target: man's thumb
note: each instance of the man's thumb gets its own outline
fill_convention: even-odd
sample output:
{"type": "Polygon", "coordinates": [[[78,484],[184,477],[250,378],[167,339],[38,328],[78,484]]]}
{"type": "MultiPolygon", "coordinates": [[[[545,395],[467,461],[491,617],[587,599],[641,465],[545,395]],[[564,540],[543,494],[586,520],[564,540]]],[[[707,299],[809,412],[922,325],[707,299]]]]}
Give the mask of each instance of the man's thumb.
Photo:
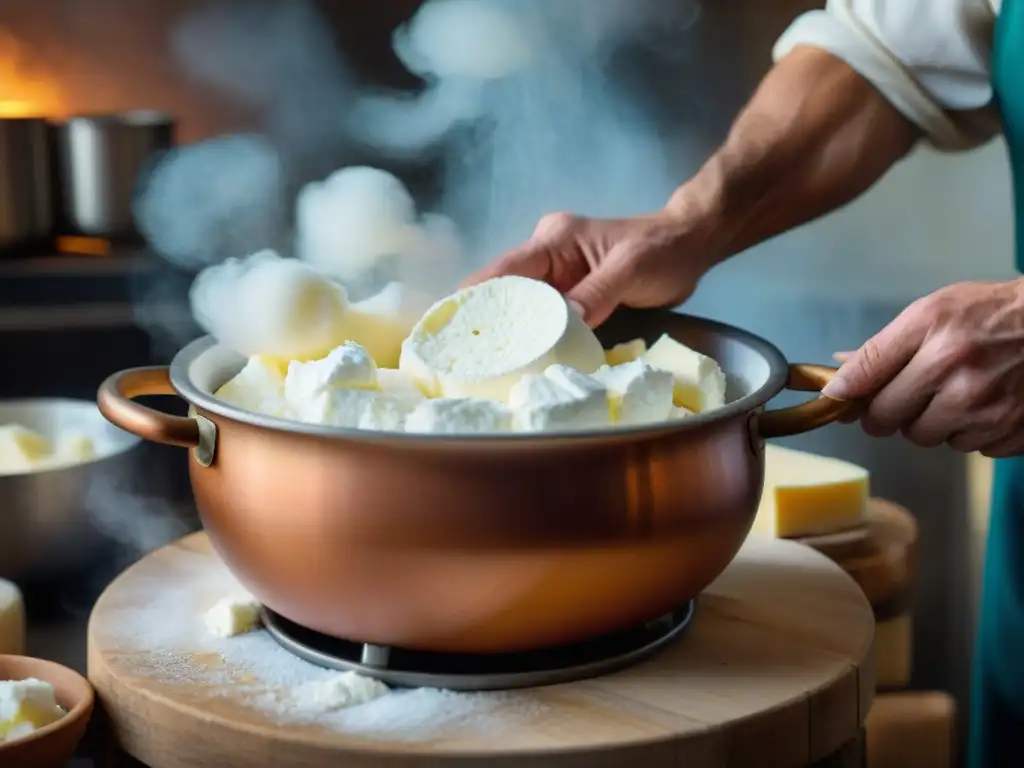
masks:
{"type": "Polygon", "coordinates": [[[579,311],[587,325],[593,328],[602,324],[617,308],[626,285],[628,264],[622,258],[606,258],[597,268],[592,271],[570,290],[566,298],[579,311]]]}
{"type": "Polygon", "coordinates": [[[822,395],[841,400],[859,399],[872,396],[888,384],[911,360],[919,347],[921,339],[921,331],[905,317],[901,316],[863,344],[855,353],[845,353],[841,366],[833,378],[822,389],[822,395]]]}

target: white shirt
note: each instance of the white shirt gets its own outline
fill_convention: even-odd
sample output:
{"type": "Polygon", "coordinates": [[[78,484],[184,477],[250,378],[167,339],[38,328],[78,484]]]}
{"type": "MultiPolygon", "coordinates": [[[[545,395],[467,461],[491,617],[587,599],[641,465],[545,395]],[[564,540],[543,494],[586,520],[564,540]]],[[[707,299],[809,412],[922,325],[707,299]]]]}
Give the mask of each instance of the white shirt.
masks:
{"type": "Polygon", "coordinates": [[[995,24],[1003,0],[828,0],[825,10],[810,11],[799,17],[778,40],[772,53],[776,61],[801,44],[823,49],[843,60],[875,86],[905,116],[921,128],[934,146],[945,150],[967,149],[983,143],[999,131],[998,116],[993,108],[990,63],[995,24]]]}

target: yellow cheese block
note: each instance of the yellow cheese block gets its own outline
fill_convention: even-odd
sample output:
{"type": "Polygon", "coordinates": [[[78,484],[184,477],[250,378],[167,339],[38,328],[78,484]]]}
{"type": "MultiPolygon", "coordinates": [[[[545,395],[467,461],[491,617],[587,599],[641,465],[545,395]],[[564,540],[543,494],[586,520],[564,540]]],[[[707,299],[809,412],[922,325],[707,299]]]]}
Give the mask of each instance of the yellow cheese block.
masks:
{"type": "Polygon", "coordinates": [[[639,358],[647,352],[647,347],[645,342],[641,337],[628,342],[620,343],[605,351],[606,362],[610,366],[615,366],[631,362],[639,358]]]}
{"type": "Polygon", "coordinates": [[[876,645],[876,686],[881,689],[896,689],[906,687],[910,681],[912,666],[912,624],[910,615],[904,615],[876,623],[875,641],[876,645]]]}
{"type": "MultiPolygon", "coordinates": [[[[257,357],[266,369],[278,374],[283,378],[287,373],[290,362],[290,360],[269,355],[258,355],[257,357]]],[[[319,359],[319,357],[314,357],[313,359],[319,359]]]]}
{"type": "Polygon", "coordinates": [[[0,428],[0,471],[10,472],[27,471],[53,454],[53,448],[44,436],[17,424],[2,424],[0,428]]]}
{"type": "Polygon", "coordinates": [[[823,535],[853,528],[864,522],[869,494],[869,474],[866,469],[845,461],[771,445],[765,447],[765,486],[754,526],[754,531],[783,538],[823,535]]]}

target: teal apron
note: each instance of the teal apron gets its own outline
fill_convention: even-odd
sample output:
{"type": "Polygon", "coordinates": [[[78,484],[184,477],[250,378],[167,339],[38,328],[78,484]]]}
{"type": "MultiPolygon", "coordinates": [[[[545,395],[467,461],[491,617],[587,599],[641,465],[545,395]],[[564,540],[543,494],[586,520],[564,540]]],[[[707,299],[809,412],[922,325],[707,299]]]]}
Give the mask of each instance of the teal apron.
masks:
{"type": "MultiPolygon", "coordinates": [[[[1008,766],[1024,766],[1024,460],[1024,456],[996,461],[990,524],[984,573],[982,606],[975,655],[969,753],[972,768],[1008,766]]],[[[1016,233],[1016,264],[1019,271],[1024,272],[1024,0],[1004,0],[996,28],[993,59],[993,83],[1009,148],[1015,189],[1016,233]]]]}

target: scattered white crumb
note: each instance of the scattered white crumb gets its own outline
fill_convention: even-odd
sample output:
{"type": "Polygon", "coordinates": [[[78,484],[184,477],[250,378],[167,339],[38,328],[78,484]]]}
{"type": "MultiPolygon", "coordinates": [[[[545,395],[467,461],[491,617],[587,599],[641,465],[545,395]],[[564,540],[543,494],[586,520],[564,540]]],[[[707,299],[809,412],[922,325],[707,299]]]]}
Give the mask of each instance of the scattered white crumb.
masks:
{"type": "Polygon", "coordinates": [[[528,725],[545,716],[549,707],[534,700],[530,695],[513,691],[466,693],[429,688],[389,690],[383,683],[357,675],[359,685],[381,694],[357,704],[360,694],[352,692],[344,674],[316,666],[286,651],[261,627],[231,638],[211,633],[206,621],[211,605],[227,595],[243,595],[245,590],[219,561],[207,554],[176,554],[177,561],[133,575],[133,599],[106,606],[108,620],[95,631],[103,645],[119,652],[118,664],[130,665],[133,674],[169,685],[189,686],[191,696],[200,690],[211,699],[232,698],[278,725],[311,725],[366,739],[423,741],[468,734],[493,736],[528,725]]]}
{"type": "Polygon", "coordinates": [[[233,637],[253,631],[260,625],[260,603],[248,593],[222,598],[205,614],[205,621],[208,631],[215,636],[227,638],[233,637]]]}

